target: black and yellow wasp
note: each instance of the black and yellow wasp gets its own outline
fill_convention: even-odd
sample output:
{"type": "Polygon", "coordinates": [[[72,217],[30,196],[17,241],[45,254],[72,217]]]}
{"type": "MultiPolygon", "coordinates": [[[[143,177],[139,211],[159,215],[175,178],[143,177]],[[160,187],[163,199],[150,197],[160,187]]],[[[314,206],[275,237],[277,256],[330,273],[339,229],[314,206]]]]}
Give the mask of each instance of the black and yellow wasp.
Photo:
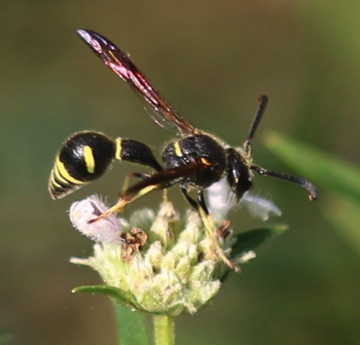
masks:
{"type": "Polygon", "coordinates": [[[136,173],[132,174],[142,180],[124,191],[116,204],[107,211],[92,221],[105,217],[114,212],[120,211],[130,202],[156,189],[166,189],[178,183],[187,201],[203,215],[209,214],[204,195],[204,189],[225,177],[237,200],[241,199],[244,193],[249,190],[253,182],[253,172],[283,179],[299,184],[308,191],[310,200],[318,198],[315,186],[304,178],[265,169],[253,163],[251,152],[251,143],[268,102],[266,95],[261,97],[256,115],[243,146],[239,148],[233,148],[226,145],[218,138],[193,126],[165,101],[130,59],[129,55],[100,34],[89,30],[78,30],[80,37],[107,66],[130,86],[145,102],[145,106],[156,123],[163,127],[170,126],[178,131],[181,138],[166,145],[162,152],[162,165],[158,162],[148,145],[136,140],[120,138],[112,139],[102,133],[91,131],[83,131],[74,134],[67,139],[58,153],[49,179],[49,191],[53,199],[62,198],[101,176],[109,166],[113,160],[123,160],[149,167],[155,172],[150,175],[136,173]],[[193,188],[197,193],[197,198],[193,198],[189,193],[193,188]]]}

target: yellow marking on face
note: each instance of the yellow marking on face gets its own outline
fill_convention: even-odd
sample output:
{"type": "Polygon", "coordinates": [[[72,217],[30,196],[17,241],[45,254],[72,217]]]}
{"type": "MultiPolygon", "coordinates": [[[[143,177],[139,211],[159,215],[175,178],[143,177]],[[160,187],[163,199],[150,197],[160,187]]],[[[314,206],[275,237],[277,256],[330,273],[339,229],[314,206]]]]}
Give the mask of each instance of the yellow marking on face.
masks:
{"type": "Polygon", "coordinates": [[[116,141],[116,147],[115,158],[118,160],[122,160],[121,154],[122,152],[122,139],[120,138],[116,138],[115,143],[116,141]]]}
{"type": "Polygon", "coordinates": [[[182,157],[183,155],[183,154],[182,150],[180,146],[180,142],[178,141],[173,144],[176,156],[178,157],[182,157]]]}
{"type": "Polygon", "coordinates": [[[86,145],[83,149],[84,155],[84,159],[86,166],[87,171],[91,174],[95,172],[95,159],[93,153],[93,149],[92,151],[91,147],[86,145]]]}
{"type": "Polygon", "coordinates": [[[210,161],[205,157],[201,157],[200,159],[203,164],[207,166],[211,166],[212,165],[211,161],[210,161]]]}
{"type": "Polygon", "coordinates": [[[78,185],[84,184],[87,183],[79,180],[78,180],[70,175],[65,166],[59,159],[59,157],[58,156],[56,160],[54,174],[56,179],[65,184],[69,184],[70,183],[78,185]]]}

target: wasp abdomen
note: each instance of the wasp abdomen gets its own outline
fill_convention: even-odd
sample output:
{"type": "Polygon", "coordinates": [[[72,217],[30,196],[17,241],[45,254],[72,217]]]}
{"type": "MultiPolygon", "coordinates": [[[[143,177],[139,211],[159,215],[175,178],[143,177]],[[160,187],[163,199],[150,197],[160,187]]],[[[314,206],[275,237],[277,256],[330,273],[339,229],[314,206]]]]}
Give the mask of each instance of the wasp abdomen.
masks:
{"type": "Polygon", "coordinates": [[[61,198],[75,191],[84,185],[101,177],[114,159],[127,161],[151,167],[157,171],[163,170],[161,166],[157,161],[149,147],[141,142],[135,140],[118,138],[114,140],[102,133],[91,131],[84,131],[73,134],[66,140],[56,157],[55,163],[50,175],[49,186],[49,190],[52,198],[57,199],[61,198]]]}
{"type": "Polygon", "coordinates": [[[145,144],[136,140],[130,139],[126,139],[116,138],[116,159],[129,161],[130,162],[150,167],[157,171],[162,171],[162,166],[158,162],[152,152],[150,148],[145,144]]]}
{"type": "Polygon", "coordinates": [[[82,131],[74,134],[66,140],[56,157],[55,163],[50,175],[49,186],[50,195],[55,199],[61,198],[78,189],[85,184],[98,178],[104,173],[115,156],[116,146],[114,141],[102,133],[89,131],[82,131]]]}

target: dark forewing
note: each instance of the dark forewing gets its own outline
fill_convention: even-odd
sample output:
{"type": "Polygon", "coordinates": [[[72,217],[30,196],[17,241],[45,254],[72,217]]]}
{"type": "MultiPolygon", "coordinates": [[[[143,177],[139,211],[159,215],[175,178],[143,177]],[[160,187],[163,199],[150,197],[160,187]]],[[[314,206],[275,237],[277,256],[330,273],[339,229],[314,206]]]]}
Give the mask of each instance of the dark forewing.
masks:
{"type": "Polygon", "coordinates": [[[136,94],[145,100],[145,107],[149,112],[154,121],[162,127],[168,126],[174,127],[183,135],[194,134],[195,128],[189,123],[168,104],[159,94],[146,78],[139,70],[131,60],[129,55],[117,47],[109,40],[97,33],[89,30],[78,30],[79,35],[83,40],[106,65],[122,79],[130,85],[136,94]]]}

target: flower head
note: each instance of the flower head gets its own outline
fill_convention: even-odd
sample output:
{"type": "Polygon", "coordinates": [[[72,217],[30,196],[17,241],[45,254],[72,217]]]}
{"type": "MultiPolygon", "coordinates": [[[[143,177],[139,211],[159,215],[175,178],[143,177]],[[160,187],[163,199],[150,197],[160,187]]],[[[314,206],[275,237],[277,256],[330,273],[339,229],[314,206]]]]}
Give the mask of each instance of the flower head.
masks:
{"type": "Polygon", "coordinates": [[[184,312],[193,313],[217,294],[221,285],[220,280],[219,268],[223,265],[221,261],[215,259],[210,249],[211,245],[203,228],[202,222],[198,214],[193,211],[188,211],[185,222],[181,220],[170,202],[163,202],[157,214],[148,209],[138,211],[131,218],[130,222],[120,221],[115,217],[102,224],[96,226],[105,237],[95,235],[92,225],[78,220],[91,216],[94,212],[88,210],[102,210],[107,207],[100,200],[93,196],[73,205],[70,210],[70,217],[73,223],[81,232],[97,242],[94,247],[94,255],[86,259],[73,258],[70,262],[90,266],[100,274],[106,285],[119,290],[119,299],[138,309],[153,313],[161,313],[173,315],[177,315],[184,312]],[[120,224],[124,225],[120,231],[120,224]],[[113,235],[110,234],[113,229],[113,235]]]}
{"type": "Polygon", "coordinates": [[[194,313],[202,306],[208,303],[219,291],[222,279],[229,268],[229,264],[246,262],[254,257],[254,251],[238,245],[234,251],[237,240],[230,228],[230,222],[225,219],[229,206],[216,206],[221,195],[210,190],[209,204],[215,217],[202,217],[194,210],[188,210],[183,220],[168,200],[163,201],[158,212],[147,209],[137,211],[131,216],[129,222],[114,215],[89,224],[90,220],[105,211],[107,207],[100,198],[93,196],[72,205],[70,211],[70,218],[74,226],[83,234],[95,241],[93,256],[85,259],[71,258],[72,263],[90,266],[99,273],[105,284],[102,289],[118,301],[123,302],[139,310],[160,314],[175,316],[184,313],[194,313]]]}

